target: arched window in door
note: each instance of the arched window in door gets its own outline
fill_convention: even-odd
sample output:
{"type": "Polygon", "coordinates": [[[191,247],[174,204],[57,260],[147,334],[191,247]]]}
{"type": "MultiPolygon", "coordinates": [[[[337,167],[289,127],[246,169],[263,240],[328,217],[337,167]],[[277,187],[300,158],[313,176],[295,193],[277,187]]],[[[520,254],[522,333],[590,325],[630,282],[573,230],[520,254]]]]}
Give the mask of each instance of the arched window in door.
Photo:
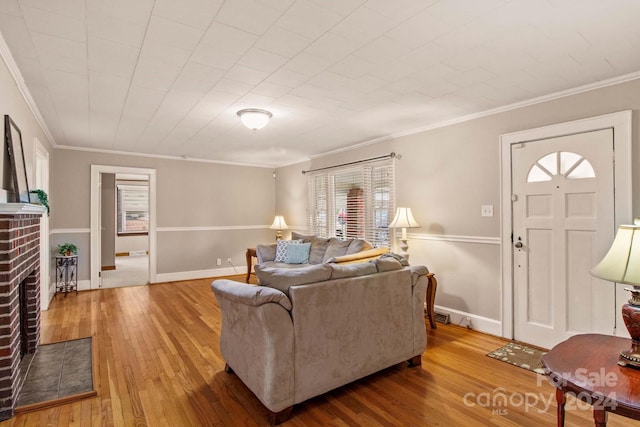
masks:
{"type": "Polygon", "coordinates": [[[552,176],[561,175],[568,179],[576,179],[595,178],[595,172],[590,162],[581,155],[571,152],[553,152],[542,157],[536,161],[529,171],[527,179],[527,183],[549,181],[554,177],[552,176]]]}

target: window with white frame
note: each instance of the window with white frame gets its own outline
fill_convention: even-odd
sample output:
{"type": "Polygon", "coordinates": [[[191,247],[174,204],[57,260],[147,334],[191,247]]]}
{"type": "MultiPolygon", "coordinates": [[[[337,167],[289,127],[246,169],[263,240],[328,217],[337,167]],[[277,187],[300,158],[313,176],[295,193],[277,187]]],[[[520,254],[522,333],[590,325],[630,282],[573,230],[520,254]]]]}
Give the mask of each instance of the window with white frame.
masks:
{"type": "Polygon", "coordinates": [[[149,190],[148,186],[132,185],[117,185],[117,226],[119,235],[148,233],[149,225],[149,190]]]}
{"type": "Polygon", "coordinates": [[[342,168],[333,168],[326,171],[310,173],[309,180],[309,227],[314,234],[321,237],[356,238],[366,239],[375,247],[390,246],[390,234],[387,226],[393,217],[395,206],[395,171],[393,158],[382,161],[370,162],[342,168]]]}

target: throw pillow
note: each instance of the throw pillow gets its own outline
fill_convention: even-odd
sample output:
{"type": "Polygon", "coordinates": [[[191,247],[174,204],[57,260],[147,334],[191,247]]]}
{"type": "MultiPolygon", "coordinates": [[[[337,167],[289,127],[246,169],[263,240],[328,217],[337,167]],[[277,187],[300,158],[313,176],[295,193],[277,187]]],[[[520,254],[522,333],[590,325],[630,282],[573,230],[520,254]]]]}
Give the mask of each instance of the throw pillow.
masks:
{"type": "Polygon", "coordinates": [[[286,262],[287,246],[297,244],[301,244],[303,240],[278,240],[276,244],[276,255],[274,261],[282,263],[286,262]]]}
{"type": "Polygon", "coordinates": [[[301,243],[299,244],[293,244],[287,245],[286,250],[285,263],[290,264],[309,264],[309,256],[311,245],[311,243],[301,243]]]}

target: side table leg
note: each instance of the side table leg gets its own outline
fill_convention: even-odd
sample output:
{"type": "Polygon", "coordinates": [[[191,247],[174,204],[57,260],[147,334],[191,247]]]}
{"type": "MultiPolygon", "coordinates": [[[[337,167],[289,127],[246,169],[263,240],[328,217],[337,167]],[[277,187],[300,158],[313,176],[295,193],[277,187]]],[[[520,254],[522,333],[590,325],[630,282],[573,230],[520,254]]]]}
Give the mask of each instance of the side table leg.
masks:
{"type": "Polygon", "coordinates": [[[434,316],[434,306],[435,298],[437,287],[437,281],[434,274],[430,273],[427,277],[428,277],[428,282],[426,296],[426,301],[427,317],[429,321],[430,325],[433,330],[437,328],[434,316]]]}
{"type": "Polygon", "coordinates": [[[564,427],[565,415],[565,408],[566,398],[564,392],[560,389],[556,389],[557,412],[557,427],[564,427]]]}
{"type": "Polygon", "coordinates": [[[606,427],[607,421],[607,412],[603,409],[595,409],[595,407],[593,412],[595,425],[597,427],[606,427]]]}
{"type": "Polygon", "coordinates": [[[246,283],[249,283],[251,273],[252,265],[252,258],[251,254],[249,250],[247,250],[246,253],[247,272],[246,279],[246,283]]]}

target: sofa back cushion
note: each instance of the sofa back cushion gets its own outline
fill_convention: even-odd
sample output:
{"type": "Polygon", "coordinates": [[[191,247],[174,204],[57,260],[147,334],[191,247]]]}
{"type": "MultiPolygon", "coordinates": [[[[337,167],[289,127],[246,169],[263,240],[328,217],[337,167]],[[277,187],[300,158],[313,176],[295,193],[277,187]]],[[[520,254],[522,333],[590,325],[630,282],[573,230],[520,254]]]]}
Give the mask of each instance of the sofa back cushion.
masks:
{"type": "Polygon", "coordinates": [[[261,263],[275,260],[277,244],[273,243],[274,244],[258,244],[256,247],[256,254],[258,259],[258,263],[261,263]]]}
{"type": "Polygon", "coordinates": [[[323,261],[329,240],[329,239],[320,238],[315,236],[303,235],[294,231],[292,234],[292,239],[301,240],[305,243],[311,243],[311,247],[309,257],[309,264],[321,264],[323,261]]]}
{"type": "Polygon", "coordinates": [[[341,256],[346,255],[348,248],[351,243],[351,240],[343,240],[336,238],[330,238],[325,252],[323,258],[322,262],[327,262],[329,259],[341,256]]]}
{"type": "Polygon", "coordinates": [[[377,269],[375,264],[367,262],[361,262],[363,263],[347,264],[330,264],[332,271],[331,276],[331,280],[336,279],[361,276],[373,274],[377,273],[377,269]]]}
{"type": "Polygon", "coordinates": [[[277,289],[289,296],[289,287],[296,285],[306,284],[330,280],[332,268],[328,265],[321,264],[298,268],[286,269],[260,266],[259,264],[255,266],[255,271],[260,285],[277,289]]]}
{"type": "Polygon", "coordinates": [[[382,257],[377,259],[369,262],[375,263],[378,272],[382,273],[383,272],[390,271],[399,270],[403,268],[402,264],[396,259],[392,257],[382,257]]]}
{"type": "Polygon", "coordinates": [[[360,239],[352,239],[347,250],[345,255],[355,254],[356,253],[372,249],[372,245],[368,242],[366,240],[360,239]]]}

